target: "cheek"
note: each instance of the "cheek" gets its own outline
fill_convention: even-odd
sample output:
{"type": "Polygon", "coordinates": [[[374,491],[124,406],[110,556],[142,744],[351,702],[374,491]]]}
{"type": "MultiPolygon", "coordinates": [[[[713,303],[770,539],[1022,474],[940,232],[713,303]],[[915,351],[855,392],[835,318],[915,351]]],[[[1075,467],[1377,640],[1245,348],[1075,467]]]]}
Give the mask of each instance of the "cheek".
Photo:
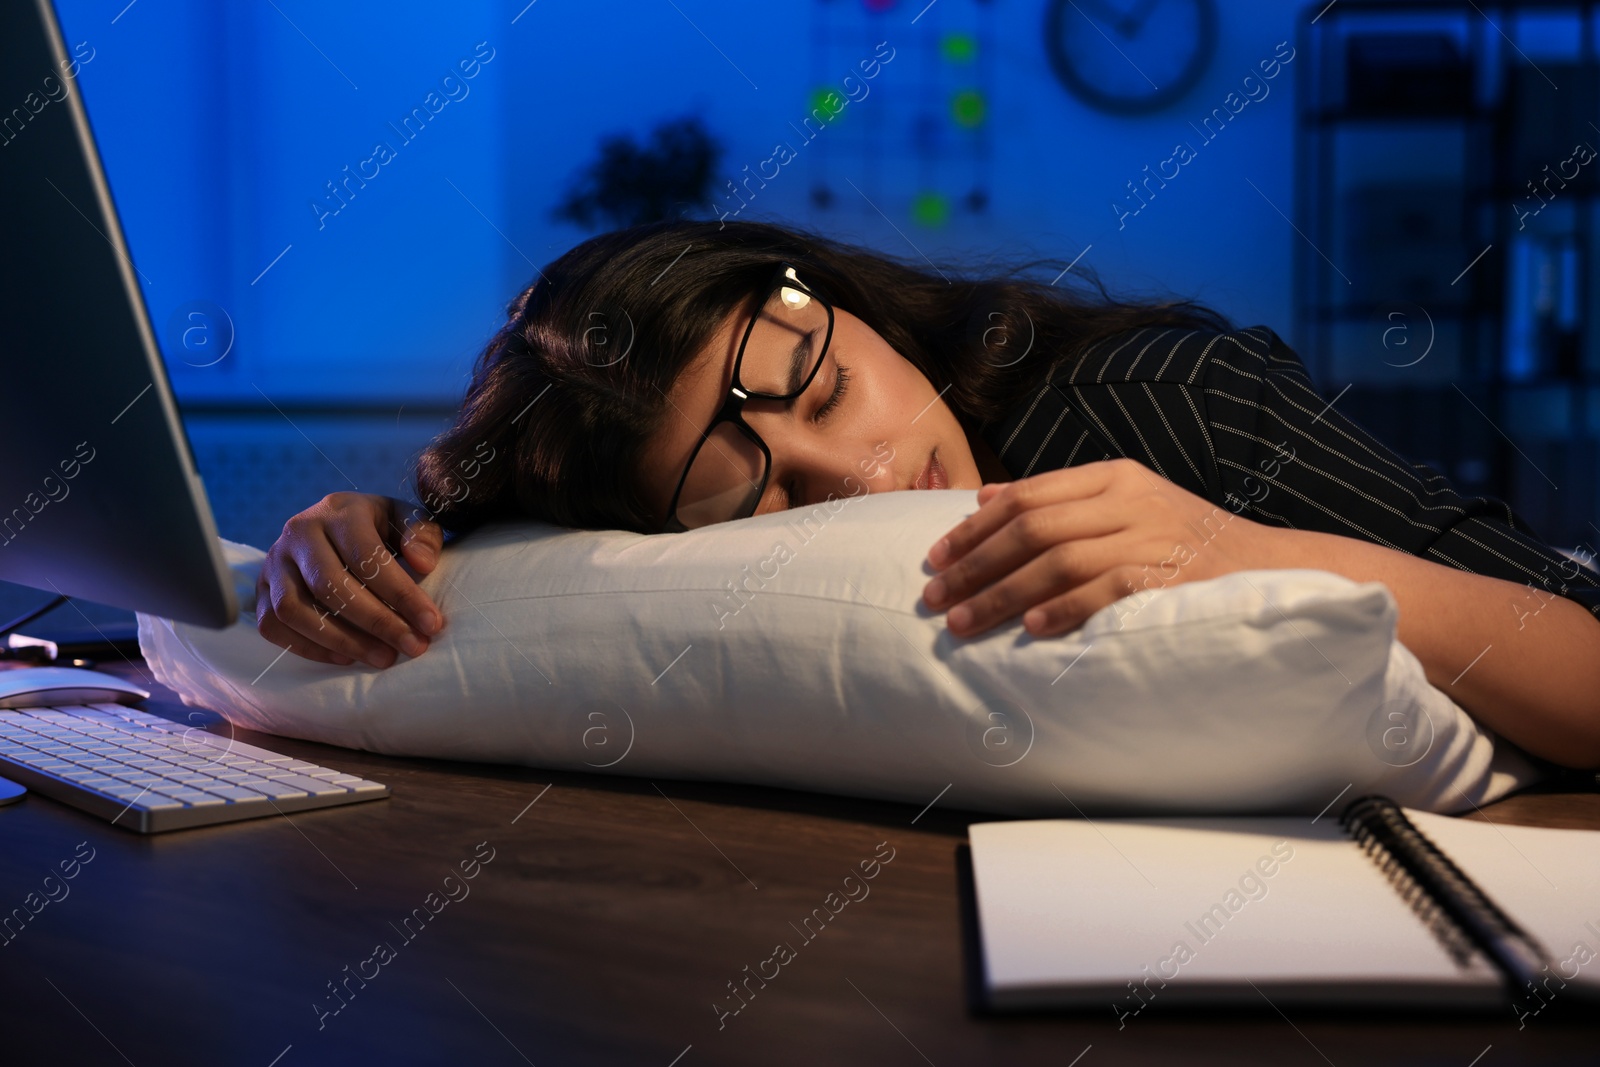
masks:
{"type": "Polygon", "coordinates": [[[675,450],[662,447],[658,441],[646,446],[645,452],[652,460],[640,466],[640,487],[653,511],[657,516],[664,515],[667,502],[676,486],[677,480],[682,473],[681,465],[669,466],[660,458],[667,455],[681,456],[687,447],[680,444],[672,446],[675,450]]]}
{"type": "Polygon", "coordinates": [[[892,428],[896,436],[917,435],[926,436],[940,432],[944,414],[943,406],[934,402],[939,394],[914,366],[896,354],[880,376],[879,390],[885,418],[892,422],[892,428]]]}
{"type": "Polygon", "coordinates": [[[904,383],[892,368],[879,361],[863,358],[851,359],[847,354],[843,362],[848,369],[850,378],[837,429],[848,437],[858,440],[877,439],[896,440],[906,432],[908,423],[916,414],[916,408],[907,409],[904,383]]]}
{"type": "MultiPolygon", "coordinates": [[[[850,370],[852,394],[859,388],[861,406],[872,410],[876,420],[895,424],[902,432],[927,404],[934,392],[916,368],[870,331],[867,340],[851,349],[841,350],[841,359],[850,370]]],[[[921,427],[923,420],[919,419],[913,430],[921,427]]]]}
{"type": "Polygon", "coordinates": [[[940,409],[927,407],[937,393],[925,377],[879,335],[857,319],[843,321],[836,330],[837,359],[848,368],[850,376],[849,390],[844,403],[838,428],[850,436],[896,443],[915,435],[938,433],[940,409]]]}

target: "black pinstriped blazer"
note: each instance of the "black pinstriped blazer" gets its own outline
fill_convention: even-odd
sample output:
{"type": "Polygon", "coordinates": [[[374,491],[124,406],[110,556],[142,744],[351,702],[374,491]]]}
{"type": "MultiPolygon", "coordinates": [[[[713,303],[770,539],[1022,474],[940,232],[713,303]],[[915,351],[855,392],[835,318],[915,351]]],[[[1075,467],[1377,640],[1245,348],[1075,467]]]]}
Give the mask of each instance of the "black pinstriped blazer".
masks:
{"type": "Polygon", "coordinates": [[[1119,334],[1089,345],[1081,359],[1065,358],[1052,369],[1048,381],[1006,417],[982,429],[982,436],[1014,478],[1123,455],[1136,459],[1180,486],[1258,522],[1359,538],[1454,567],[1531,586],[1524,605],[1506,608],[1528,619],[1553,592],[1576,600],[1600,617],[1600,577],[1544,543],[1504,501],[1462,494],[1443,476],[1425,464],[1407,462],[1329,404],[1315,389],[1301,360],[1272,329],[1257,326],[1225,333],[1152,327],[1119,334]]]}

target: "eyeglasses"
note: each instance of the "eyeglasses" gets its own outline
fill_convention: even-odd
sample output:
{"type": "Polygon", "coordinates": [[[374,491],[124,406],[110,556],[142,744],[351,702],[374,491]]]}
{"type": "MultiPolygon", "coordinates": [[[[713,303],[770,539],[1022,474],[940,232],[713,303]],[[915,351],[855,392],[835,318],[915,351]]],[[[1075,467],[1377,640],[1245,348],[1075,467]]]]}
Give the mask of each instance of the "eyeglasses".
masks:
{"type": "Polygon", "coordinates": [[[818,292],[799,279],[792,264],[780,262],[764,290],[760,308],[747,325],[736,356],[729,393],[708,428],[701,434],[669,505],[664,532],[678,532],[753,515],[765,489],[771,468],[771,451],[743,416],[743,407],[750,399],[793,400],[806,390],[823,362],[834,325],[834,309],[818,292]]]}

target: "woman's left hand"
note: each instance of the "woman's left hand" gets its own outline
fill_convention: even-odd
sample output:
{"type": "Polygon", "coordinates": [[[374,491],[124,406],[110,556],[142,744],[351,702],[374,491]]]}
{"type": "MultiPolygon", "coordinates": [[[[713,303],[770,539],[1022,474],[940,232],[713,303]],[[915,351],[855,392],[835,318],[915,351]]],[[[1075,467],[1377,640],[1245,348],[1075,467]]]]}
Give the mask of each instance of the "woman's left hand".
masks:
{"type": "Polygon", "coordinates": [[[1095,612],[1131,594],[1248,569],[1295,565],[1282,559],[1276,528],[1256,523],[1170,482],[1134,459],[1118,458],[1043,473],[1013,482],[987,484],[978,492],[979,510],[956,526],[929,551],[929,561],[940,573],[925,586],[923,601],[934,611],[949,607],[947,626],[957,636],[973,637],[1022,613],[1025,629],[1037,638],[1073,631],[1095,612]]]}

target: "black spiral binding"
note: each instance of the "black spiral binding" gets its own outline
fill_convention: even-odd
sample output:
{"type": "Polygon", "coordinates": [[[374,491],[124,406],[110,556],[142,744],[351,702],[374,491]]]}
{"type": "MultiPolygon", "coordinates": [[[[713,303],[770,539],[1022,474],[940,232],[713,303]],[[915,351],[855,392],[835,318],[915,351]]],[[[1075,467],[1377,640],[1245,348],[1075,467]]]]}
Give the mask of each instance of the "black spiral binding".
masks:
{"type": "MultiPolygon", "coordinates": [[[[1505,972],[1504,945],[1513,938],[1538,952],[1537,942],[1500,909],[1477,886],[1406,817],[1398,804],[1384,796],[1371,795],[1357,798],[1344,808],[1339,819],[1352,838],[1377,862],[1406,901],[1436,935],[1459,964],[1465,965],[1477,949],[1505,972]]],[[[1515,988],[1521,984],[1507,973],[1515,988]]]]}

